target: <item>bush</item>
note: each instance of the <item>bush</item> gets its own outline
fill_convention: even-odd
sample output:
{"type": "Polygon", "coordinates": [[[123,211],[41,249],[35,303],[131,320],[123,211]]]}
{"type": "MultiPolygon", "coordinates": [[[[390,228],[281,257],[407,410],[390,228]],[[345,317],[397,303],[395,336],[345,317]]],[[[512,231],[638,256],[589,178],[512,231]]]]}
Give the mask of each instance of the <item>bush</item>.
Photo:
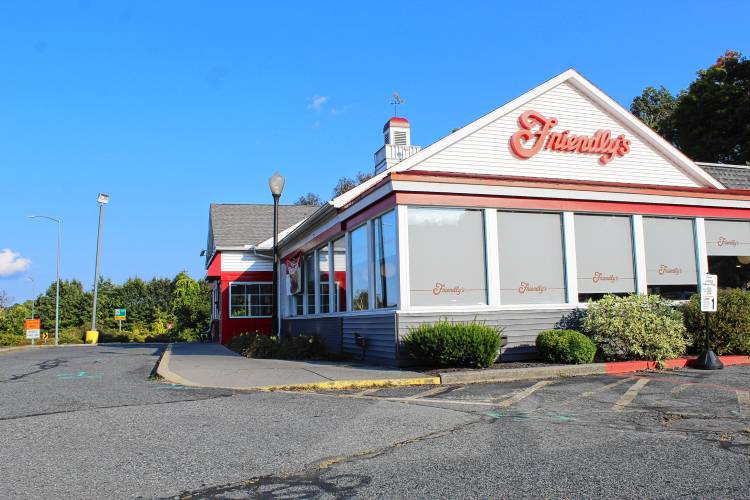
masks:
{"type": "Polygon", "coordinates": [[[585,330],[596,344],[604,358],[610,360],[644,359],[659,361],[678,357],[684,354],[687,346],[686,333],[682,312],[673,306],[671,302],[656,295],[639,295],[635,294],[624,297],[606,295],[597,302],[589,301],[588,311],[583,321],[585,330]]]}
{"type": "Polygon", "coordinates": [[[25,336],[8,333],[0,333],[0,346],[20,346],[29,344],[30,342],[26,340],[25,336]]]}
{"type": "Polygon", "coordinates": [[[589,363],[593,362],[597,348],[593,341],[579,332],[574,330],[546,330],[540,332],[536,340],[536,347],[538,352],[544,360],[552,363],[581,364],[589,363]]]}
{"type": "MultiPolygon", "coordinates": [[[[709,322],[712,349],[719,355],[728,354],[750,354],[750,292],[737,289],[721,289],[718,294],[717,312],[711,314],[709,322]]],[[[705,344],[705,315],[700,310],[700,295],[694,295],[688,304],[684,305],[685,325],[692,338],[694,348],[701,352],[705,344]]]]}
{"type": "Polygon", "coordinates": [[[244,333],[232,338],[227,345],[228,348],[247,357],[261,359],[291,359],[295,360],[316,359],[327,359],[326,348],[320,338],[314,335],[310,336],[300,335],[291,337],[285,336],[279,341],[278,337],[256,333],[244,333]]]}
{"type": "Polygon", "coordinates": [[[430,366],[446,367],[450,366],[467,367],[487,367],[493,364],[498,356],[501,344],[501,331],[495,328],[474,322],[468,323],[451,323],[446,320],[442,320],[432,324],[423,324],[416,328],[409,331],[404,340],[406,346],[410,356],[419,363],[430,366]]]}

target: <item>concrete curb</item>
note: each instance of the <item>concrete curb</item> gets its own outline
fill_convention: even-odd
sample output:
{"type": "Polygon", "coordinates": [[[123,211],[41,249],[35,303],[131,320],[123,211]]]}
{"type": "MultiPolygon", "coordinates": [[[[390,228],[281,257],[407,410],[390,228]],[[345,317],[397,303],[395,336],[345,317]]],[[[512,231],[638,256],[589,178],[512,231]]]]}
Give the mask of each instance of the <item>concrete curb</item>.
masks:
{"type": "Polygon", "coordinates": [[[347,380],[326,381],[287,385],[260,386],[227,387],[219,385],[208,385],[195,383],[171,371],[170,366],[173,344],[169,343],[166,348],[158,364],[156,373],[167,381],[190,387],[196,387],[235,390],[275,391],[312,390],[340,390],[347,389],[419,385],[440,385],[441,379],[437,376],[430,376],[406,378],[347,380]]]}
{"type": "MultiPolygon", "coordinates": [[[[458,384],[513,381],[536,379],[558,378],[610,374],[620,374],[659,369],[659,363],[652,361],[624,361],[616,362],[599,363],[576,365],[558,365],[526,368],[496,369],[439,373],[441,384],[458,384]]],[[[660,368],[667,369],[677,369],[689,366],[695,361],[696,356],[663,361],[660,368]]],[[[719,356],[725,366],[750,364],[750,356],[738,355],[719,356]]]]}

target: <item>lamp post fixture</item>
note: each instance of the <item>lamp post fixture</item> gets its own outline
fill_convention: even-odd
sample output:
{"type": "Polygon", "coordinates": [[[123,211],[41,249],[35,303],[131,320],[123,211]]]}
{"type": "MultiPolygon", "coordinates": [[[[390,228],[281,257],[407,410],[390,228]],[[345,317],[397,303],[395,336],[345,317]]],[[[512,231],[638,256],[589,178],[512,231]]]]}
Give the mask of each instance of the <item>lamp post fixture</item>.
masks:
{"type": "Polygon", "coordinates": [[[272,306],[272,332],[274,336],[278,336],[279,332],[279,318],[278,295],[278,270],[279,266],[278,245],[278,210],[279,200],[284,188],[285,179],[277,170],[269,180],[269,186],[274,200],[273,221],[273,282],[272,289],[273,293],[272,306]]]}
{"type": "Polygon", "coordinates": [[[55,319],[55,345],[59,345],[59,313],[60,291],[60,266],[61,244],[61,234],[62,220],[53,217],[42,215],[31,215],[27,218],[41,218],[53,221],[57,224],[57,251],[56,274],[56,296],[55,319]]]}
{"type": "Polygon", "coordinates": [[[98,285],[100,270],[100,257],[102,230],[103,208],[109,201],[109,195],[102,193],[98,195],[97,201],[99,204],[99,217],[98,226],[97,245],[95,269],[94,288],[92,315],[91,331],[96,332],[96,313],[97,307],[98,285]]]}

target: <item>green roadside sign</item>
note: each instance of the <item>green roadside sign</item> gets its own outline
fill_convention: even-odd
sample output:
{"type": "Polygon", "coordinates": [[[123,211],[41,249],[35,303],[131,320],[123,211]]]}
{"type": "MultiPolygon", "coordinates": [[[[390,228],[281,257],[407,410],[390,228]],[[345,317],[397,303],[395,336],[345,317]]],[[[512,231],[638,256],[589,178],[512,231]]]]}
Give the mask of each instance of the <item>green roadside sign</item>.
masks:
{"type": "Polygon", "coordinates": [[[125,321],[126,319],[126,309],[122,308],[123,309],[114,309],[114,319],[118,321],[125,321]]]}

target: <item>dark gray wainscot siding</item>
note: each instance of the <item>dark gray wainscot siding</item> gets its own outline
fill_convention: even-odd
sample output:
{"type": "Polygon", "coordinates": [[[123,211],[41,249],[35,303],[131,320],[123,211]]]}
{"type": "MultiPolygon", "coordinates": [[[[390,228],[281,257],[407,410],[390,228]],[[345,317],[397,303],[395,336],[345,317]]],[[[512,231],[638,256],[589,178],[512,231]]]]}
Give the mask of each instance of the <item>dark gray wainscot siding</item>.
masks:
{"type": "MultiPolygon", "coordinates": [[[[535,342],[538,333],[542,330],[553,328],[565,316],[569,315],[574,309],[542,309],[538,310],[472,312],[453,312],[447,311],[423,313],[398,313],[398,337],[400,342],[408,331],[422,323],[430,323],[443,319],[453,322],[468,322],[475,321],[502,328],[507,341],[502,350],[502,361],[509,361],[529,359],[536,357],[535,342]]],[[[402,354],[401,364],[409,362],[402,354]]]]}
{"type": "Polygon", "coordinates": [[[325,343],[328,350],[334,353],[346,353],[351,355],[354,360],[362,360],[371,363],[390,365],[396,365],[397,356],[395,312],[389,311],[377,314],[367,314],[338,317],[304,318],[285,318],[282,322],[282,334],[289,335],[318,335],[325,343]],[[356,344],[355,333],[366,339],[366,347],[363,354],[363,348],[356,344]]]}

